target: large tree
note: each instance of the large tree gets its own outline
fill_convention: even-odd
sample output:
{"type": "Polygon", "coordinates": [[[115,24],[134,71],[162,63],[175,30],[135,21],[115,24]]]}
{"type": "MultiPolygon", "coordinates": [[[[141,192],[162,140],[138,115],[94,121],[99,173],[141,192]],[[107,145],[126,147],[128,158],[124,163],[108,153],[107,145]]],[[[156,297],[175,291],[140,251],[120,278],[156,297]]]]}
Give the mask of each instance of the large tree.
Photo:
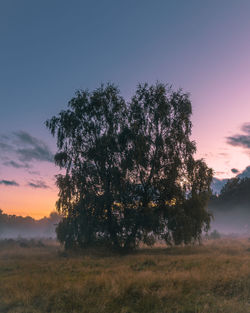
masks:
{"type": "Polygon", "coordinates": [[[155,238],[165,239],[169,243],[185,243],[199,239],[202,231],[208,229],[211,215],[205,210],[210,191],[212,172],[203,161],[194,159],[195,143],[190,138],[192,125],[190,119],[192,111],[189,96],[181,91],[174,91],[165,85],[158,83],[152,86],[139,85],[130,102],[126,102],[119,94],[119,89],[112,85],[102,86],[92,92],[78,91],[68,105],[68,109],[47,121],[46,125],[57,139],[58,152],[55,157],[56,164],[65,169],[65,174],[56,176],[59,189],[58,210],[65,216],[57,228],[58,239],[68,247],[75,245],[84,246],[105,242],[117,248],[134,248],[141,241],[151,244],[155,238]]]}

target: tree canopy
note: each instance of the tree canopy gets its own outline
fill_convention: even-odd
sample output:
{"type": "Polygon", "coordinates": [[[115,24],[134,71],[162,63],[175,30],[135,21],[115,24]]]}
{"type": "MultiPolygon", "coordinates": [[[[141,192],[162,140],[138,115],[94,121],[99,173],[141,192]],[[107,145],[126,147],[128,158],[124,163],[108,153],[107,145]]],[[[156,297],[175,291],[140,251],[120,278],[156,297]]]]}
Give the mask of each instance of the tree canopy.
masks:
{"type": "Polygon", "coordinates": [[[200,239],[202,231],[208,229],[211,216],[205,208],[209,197],[212,173],[203,160],[194,160],[195,144],[190,138],[192,125],[190,120],[192,109],[189,96],[180,90],[176,91],[160,82],[151,86],[144,84],[138,86],[134,96],[127,103],[121,96],[119,90],[116,86],[109,84],[92,91],[77,91],[75,97],[69,101],[68,108],[46,122],[47,127],[57,139],[58,152],[55,156],[55,163],[61,168],[65,169],[65,174],[57,175],[57,185],[59,189],[58,210],[64,217],[57,229],[58,238],[66,247],[79,246],[83,247],[104,242],[116,248],[134,249],[140,242],[153,245],[155,239],[163,239],[169,243],[181,244],[200,239]]]}

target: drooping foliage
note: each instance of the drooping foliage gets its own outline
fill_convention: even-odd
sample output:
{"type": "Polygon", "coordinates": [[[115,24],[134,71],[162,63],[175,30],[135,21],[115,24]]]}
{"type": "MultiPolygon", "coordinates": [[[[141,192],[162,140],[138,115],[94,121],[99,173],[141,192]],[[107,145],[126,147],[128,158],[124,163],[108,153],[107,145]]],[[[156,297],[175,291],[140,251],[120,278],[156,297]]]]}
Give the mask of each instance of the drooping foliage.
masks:
{"type": "Polygon", "coordinates": [[[91,245],[104,242],[117,248],[135,248],[141,241],[151,245],[156,238],[165,240],[169,243],[185,243],[199,239],[202,231],[208,229],[211,216],[206,210],[212,176],[212,172],[203,161],[194,159],[195,143],[190,138],[192,125],[190,119],[192,111],[189,96],[181,91],[174,91],[165,85],[158,83],[152,86],[139,85],[131,101],[126,103],[115,86],[111,85],[103,86],[92,92],[78,91],[73,99],[68,103],[68,108],[46,122],[47,127],[57,139],[58,152],[55,157],[56,164],[65,169],[65,174],[57,175],[57,185],[59,189],[58,210],[65,216],[57,228],[58,239],[67,247],[91,245]]]}

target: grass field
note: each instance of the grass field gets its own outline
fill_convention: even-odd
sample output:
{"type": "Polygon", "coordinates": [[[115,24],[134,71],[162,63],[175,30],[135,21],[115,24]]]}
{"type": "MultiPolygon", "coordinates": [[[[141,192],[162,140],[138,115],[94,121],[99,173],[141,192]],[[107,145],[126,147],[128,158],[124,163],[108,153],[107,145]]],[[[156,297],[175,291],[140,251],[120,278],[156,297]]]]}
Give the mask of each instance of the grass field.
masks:
{"type": "Polygon", "coordinates": [[[66,255],[55,242],[24,242],[4,241],[0,242],[0,313],[38,313],[42,312],[61,313],[81,312],[90,313],[134,313],[199,313],[245,313],[250,312],[250,241],[246,239],[239,239],[231,240],[222,239],[214,241],[209,241],[200,246],[142,249],[133,254],[124,256],[90,253],[83,255],[66,255]]]}

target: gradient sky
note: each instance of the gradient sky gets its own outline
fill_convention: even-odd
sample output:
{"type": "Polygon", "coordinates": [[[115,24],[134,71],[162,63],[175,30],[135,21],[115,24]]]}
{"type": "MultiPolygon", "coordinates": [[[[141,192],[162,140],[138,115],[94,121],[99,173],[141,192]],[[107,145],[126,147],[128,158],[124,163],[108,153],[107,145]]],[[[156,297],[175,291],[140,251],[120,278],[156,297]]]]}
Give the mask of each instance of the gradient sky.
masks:
{"type": "Polygon", "coordinates": [[[75,90],[88,88],[92,90],[102,83],[113,82],[119,86],[122,94],[126,99],[130,98],[139,82],[155,83],[157,80],[172,84],[174,88],[181,88],[190,93],[193,106],[193,138],[197,143],[197,157],[203,157],[214,170],[217,178],[231,177],[243,171],[250,163],[250,114],[250,0],[153,0],[95,0],[88,1],[38,0],[0,0],[0,208],[10,214],[30,215],[37,218],[47,215],[53,210],[57,195],[54,176],[58,171],[53,164],[53,154],[56,150],[55,142],[44,125],[45,120],[58,113],[74,95],[75,90]]]}

